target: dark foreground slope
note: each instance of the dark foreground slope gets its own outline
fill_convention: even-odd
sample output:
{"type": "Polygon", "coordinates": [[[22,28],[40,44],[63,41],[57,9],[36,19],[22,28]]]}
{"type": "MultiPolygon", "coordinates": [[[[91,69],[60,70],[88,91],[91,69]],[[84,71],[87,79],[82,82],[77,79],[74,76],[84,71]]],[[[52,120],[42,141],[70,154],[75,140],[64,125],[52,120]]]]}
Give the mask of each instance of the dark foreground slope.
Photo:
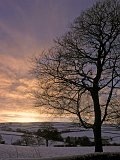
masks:
{"type": "MultiPolygon", "coordinates": [[[[59,158],[61,157],[57,157],[53,158],[54,157],[50,158],[44,158],[39,160],[120,160],[120,152],[118,153],[96,153],[84,155],[76,156],[63,157],[59,158]]],[[[19,160],[21,160],[20,158],[19,160]]]]}
{"type": "Polygon", "coordinates": [[[71,159],[72,160],[120,160],[120,153],[104,153],[100,154],[89,154],[84,156],[78,157],[71,159]]]}

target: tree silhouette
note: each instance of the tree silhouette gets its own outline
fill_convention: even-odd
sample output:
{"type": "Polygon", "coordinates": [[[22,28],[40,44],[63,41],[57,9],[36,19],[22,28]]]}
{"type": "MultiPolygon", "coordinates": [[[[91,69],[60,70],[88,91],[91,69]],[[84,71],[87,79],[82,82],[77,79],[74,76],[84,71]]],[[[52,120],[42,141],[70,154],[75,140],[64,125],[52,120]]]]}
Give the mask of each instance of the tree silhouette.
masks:
{"type": "Polygon", "coordinates": [[[36,134],[38,137],[42,137],[45,138],[46,142],[46,146],[48,147],[48,142],[49,140],[60,141],[62,140],[62,138],[60,134],[57,130],[57,129],[54,128],[50,126],[45,126],[45,128],[43,129],[38,129],[38,132],[37,130],[36,134]]]}
{"type": "Polygon", "coordinates": [[[55,40],[55,45],[48,53],[36,58],[33,71],[35,75],[39,82],[35,93],[36,101],[36,106],[45,106],[53,111],[57,110],[61,113],[68,113],[72,114],[77,115],[80,123],[86,128],[91,128],[93,129],[95,144],[95,152],[102,152],[101,127],[106,118],[108,114],[109,107],[111,100],[119,94],[120,82],[120,4],[119,0],[103,0],[99,1],[90,8],[85,11],[77,18],[75,20],[71,26],[69,31],[63,36],[55,40]]]}

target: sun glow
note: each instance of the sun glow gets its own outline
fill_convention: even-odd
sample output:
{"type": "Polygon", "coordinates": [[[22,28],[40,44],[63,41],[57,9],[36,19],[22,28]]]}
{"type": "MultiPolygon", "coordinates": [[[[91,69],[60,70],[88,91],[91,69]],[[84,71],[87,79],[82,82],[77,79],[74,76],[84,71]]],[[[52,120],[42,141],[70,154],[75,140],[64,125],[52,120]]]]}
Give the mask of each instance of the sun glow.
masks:
{"type": "Polygon", "coordinates": [[[15,111],[17,112],[13,111],[15,112],[9,111],[4,112],[6,113],[1,113],[1,115],[0,115],[3,120],[0,122],[19,122],[23,123],[32,122],[42,122],[43,120],[44,114],[42,117],[39,113],[31,111],[28,112],[20,111],[19,112],[15,111]],[[7,118],[2,118],[2,117],[6,117],[7,118]]]}
{"type": "Polygon", "coordinates": [[[27,112],[29,113],[25,112],[18,112],[18,116],[14,117],[14,122],[22,122],[20,123],[29,122],[38,122],[43,120],[41,118],[40,120],[40,115],[37,115],[39,114],[32,112],[34,113],[31,113],[27,112]]]}

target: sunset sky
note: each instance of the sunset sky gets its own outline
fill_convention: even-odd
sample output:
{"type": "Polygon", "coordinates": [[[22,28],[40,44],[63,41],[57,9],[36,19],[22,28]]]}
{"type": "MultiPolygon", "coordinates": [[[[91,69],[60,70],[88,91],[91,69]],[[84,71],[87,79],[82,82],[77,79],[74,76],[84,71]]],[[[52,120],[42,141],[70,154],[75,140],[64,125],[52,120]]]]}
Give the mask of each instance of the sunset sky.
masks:
{"type": "Polygon", "coordinates": [[[39,121],[52,120],[50,119],[46,119],[46,114],[40,114],[38,110],[33,106],[29,93],[32,88],[34,84],[34,79],[27,73],[30,68],[30,63],[29,59],[35,55],[40,54],[43,50],[47,50],[49,48],[53,45],[53,39],[62,35],[66,32],[68,28],[75,18],[80,15],[81,11],[91,6],[96,0],[0,0],[0,122],[22,122],[39,121]]]}

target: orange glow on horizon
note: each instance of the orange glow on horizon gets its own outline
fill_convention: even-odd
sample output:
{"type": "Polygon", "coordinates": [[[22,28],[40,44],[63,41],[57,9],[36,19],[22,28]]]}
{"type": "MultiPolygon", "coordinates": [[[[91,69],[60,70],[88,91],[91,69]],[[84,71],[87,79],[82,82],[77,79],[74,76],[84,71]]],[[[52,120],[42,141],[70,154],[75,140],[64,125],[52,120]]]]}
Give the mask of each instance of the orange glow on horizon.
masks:
{"type": "Polygon", "coordinates": [[[17,112],[13,111],[14,112],[10,111],[7,111],[3,113],[2,112],[0,116],[2,120],[0,121],[3,122],[19,122],[23,123],[30,122],[40,122],[44,121],[44,115],[40,115],[39,113],[31,111],[27,112],[21,111],[19,112],[15,111],[17,112]]]}
{"type": "Polygon", "coordinates": [[[39,121],[35,113],[26,113],[22,112],[17,114],[19,115],[19,116],[15,118],[14,117],[14,122],[19,122],[23,123],[28,122],[39,122],[40,120],[39,121]]]}
{"type": "Polygon", "coordinates": [[[60,116],[59,118],[59,116],[57,117],[53,115],[44,113],[41,114],[39,111],[33,110],[26,111],[26,113],[23,109],[23,111],[1,111],[0,116],[0,123],[10,123],[8,122],[14,123],[12,122],[18,123],[16,122],[20,123],[24,123],[39,122],[70,122],[71,120],[71,118],[69,117],[60,116]]]}

